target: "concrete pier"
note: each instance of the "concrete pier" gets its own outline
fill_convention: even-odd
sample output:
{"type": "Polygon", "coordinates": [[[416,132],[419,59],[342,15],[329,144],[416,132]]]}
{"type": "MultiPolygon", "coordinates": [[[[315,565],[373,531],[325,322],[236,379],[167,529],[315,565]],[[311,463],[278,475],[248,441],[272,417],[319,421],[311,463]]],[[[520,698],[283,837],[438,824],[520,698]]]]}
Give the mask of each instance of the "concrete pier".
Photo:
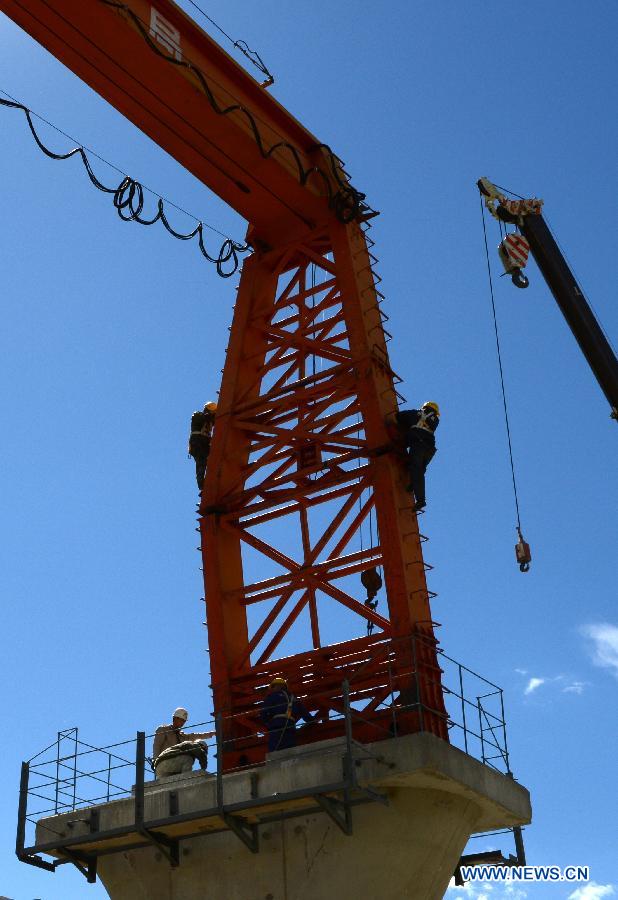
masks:
{"type": "Polygon", "coordinates": [[[198,772],[146,784],[143,796],[143,827],[135,827],[136,802],[131,797],[38,822],[36,847],[58,856],[64,849],[97,859],[98,875],[113,900],[378,900],[440,900],[471,834],[529,823],[532,814],[528,792],[521,785],[432,735],[424,733],[385,740],[372,745],[353,744],[351,757],[343,740],[335,739],[269,755],[265,765],[223,776],[219,786],[214,776],[198,772]]]}

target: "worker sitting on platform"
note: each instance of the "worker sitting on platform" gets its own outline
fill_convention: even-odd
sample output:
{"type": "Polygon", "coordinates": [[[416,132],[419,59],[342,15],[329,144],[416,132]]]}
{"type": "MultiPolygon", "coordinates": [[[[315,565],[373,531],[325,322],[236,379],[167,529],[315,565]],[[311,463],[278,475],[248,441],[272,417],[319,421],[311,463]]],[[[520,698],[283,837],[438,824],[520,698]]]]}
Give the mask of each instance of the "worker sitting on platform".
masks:
{"type": "Polygon", "coordinates": [[[302,702],[297,699],[289,690],[285,678],[276,675],[271,681],[268,694],[264,700],[260,715],[268,730],[268,752],[291,748],[296,746],[296,723],[300,718],[309,723],[315,721],[315,716],[311,715],[302,702]]]}
{"type": "Polygon", "coordinates": [[[209,454],[217,404],[213,401],[208,401],[202,411],[194,412],[191,419],[191,427],[188,450],[189,455],[193,457],[196,465],[196,477],[198,488],[201,492],[205,475],[207,461],[209,454]]]}
{"type": "Polygon", "coordinates": [[[160,726],[155,732],[153,748],[153,765],[157,778],[164,776],[179,774],[191,770],[196,759],[202,769],[206,769],[207,753],[207,747],[200,742],[215,735],[214,731],[199,733],[187,733],[180,730],[188,718],[187,710],[183,708],[177,708],[173,713],[172,724],[160,726]]]}
{"type": "Polygon", "coordinates": [[[427,401],[419,410],[415,409],[400,411],[396,414],[396,422],[405,439],[407,450],[410,482],[407,489],[414,493],[416,512],[421,510],[426,506],[425,487],[425,473],[428,465],[436,452],[435,439],[434,435],[439,423],[440,412],[437,402],[427,401]]]}

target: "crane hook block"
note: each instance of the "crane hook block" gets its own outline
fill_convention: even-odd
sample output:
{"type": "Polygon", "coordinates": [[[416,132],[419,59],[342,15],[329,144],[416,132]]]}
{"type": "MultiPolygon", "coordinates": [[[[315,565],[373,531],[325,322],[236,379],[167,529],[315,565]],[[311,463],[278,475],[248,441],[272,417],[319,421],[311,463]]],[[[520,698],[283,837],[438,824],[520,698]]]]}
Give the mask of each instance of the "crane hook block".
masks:
{"type": "Polygon", "coordinates": [[[520,529],[518,528],[519,541],[515,546],[516,559],[521,572],[525,572],[529,571],[531,560],[531,553],[529,544],[524,539],[520,529]]]}
{"type": "Polygon", "coordinates": [[[382,578],[375,567],[364,570],[361,574],[361,582],[367,593],[367,602],[370,603],[376,595],[379,590],[382,586],[382,578]]]}
{"type": "Polygon", "coordinates": [[[527,288],[529,284],[528,278],[522,273],[520,269],[514,269],[511,273],[511,278],[512,282],[516,287],[521,288],[527,288]]]}
{"type": "Polygon", "coordinates": [[[511,275],[511,279],[514,285],[519,288],[527,288],[529,283],[528,278],[521,272],[527,263],[530,248],[528,242],[522,235],[515,233],[509,233],[500,243],[498,249],[498,253],[506,274],[511,275]]]}

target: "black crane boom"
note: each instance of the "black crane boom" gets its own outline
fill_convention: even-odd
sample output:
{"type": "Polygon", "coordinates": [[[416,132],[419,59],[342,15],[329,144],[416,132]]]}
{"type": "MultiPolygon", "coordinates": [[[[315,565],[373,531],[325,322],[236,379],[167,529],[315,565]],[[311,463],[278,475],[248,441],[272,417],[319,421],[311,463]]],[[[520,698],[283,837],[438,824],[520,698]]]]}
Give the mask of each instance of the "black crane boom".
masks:
{"type": "Polygon", "coordinates": [[[539,215],[523,215],[520,229],[530,245],[530,250],[538,266],[592,371],[612,408],[612,415],[618,418],[618,360],[595,316],[543,217],[539,215]]]}
{"type": "Polygon", "coordinates": [[[488,179],[482,178],[477,183],[491,213],[503,221],[516,224],[529,245],[530,251],[610,405],[612,418],[618,420],[618,360],[614,352],[541,213],[542,201],[535,200],[514,201],[506,199],[488,179]]]}

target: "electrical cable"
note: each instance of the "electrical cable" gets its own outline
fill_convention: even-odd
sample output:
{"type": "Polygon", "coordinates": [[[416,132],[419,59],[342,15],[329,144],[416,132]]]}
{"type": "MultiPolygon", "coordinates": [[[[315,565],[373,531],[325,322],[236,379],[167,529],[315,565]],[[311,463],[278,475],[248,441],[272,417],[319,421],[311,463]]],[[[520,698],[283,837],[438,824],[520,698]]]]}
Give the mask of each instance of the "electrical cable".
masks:
{"type": "Polygon", "coordinates": [[[161,49],[151,37],[148,27],[127,5],[117,0],[98,0],[103,4],[121,12],[129,18],[151,50],[168,63],[191,72],[200,84],[204,95],[217,115],[226,116],[235,113],[241,113],[248,124],[261,156],[268,160],[276,151],[287,151],[295,165],[299,182],[302,186],[306,185],[312,176],[319,177],[325,186],[330,207],[334,209],[337,218],[344,223],[349,223],[371,210],[364,202],[366,196],[345,180],[341,161],[327,144],[321,143],[315,145],[312,149],[325,151],[329,161],[332,175],[338,187],[335,192],[326,172],[318,166],[304,167],[299,149],[284,139],[267,147],[260,132],[255,116],[238,102],[226,107],[220,106],[206,78],[200,69],[189,60],[179,59],[161,49]]]}
{"type": "Polygon", "coordinates": [[[121,219],[126,222],[133,221],[143,225],[152,225],[159,221],[172,236],[179,240],[187,241],[197,236],[199,249],[204,258],[216,265],[217,273],[226,279],[236,273],[240,265],[239,254],[248,252],[251,246],[232,239],[188,213],[181,207],[163,198],[134,179],[93,151],[85,147],[48,120],[37,114],[2,90],[1,92],[12,99],[8,100],[0,99],[0,106],[20,110],[24,113],[31,133],[39,149],[48,157],[54,160],[66,160],[76,155],[80,156],[87,174],[92,184],[101,192],[113,195],[113,203],[121,219]],[[34,116],[79,145],[66,153],[56,153],[44,144],[37,132],[32,120],[34,116]],[[108,187],[96,178],[85,149],[94,156],[124,176],[117,187],[108,187]],[[176,231],[170,223],[165,212],[166,203],[194,219],[198,222],[196,228],[187,233],[176,231]],[[205,227],[224,238],[218,256],[211,255],[205,247],[203,231],[205,227]],[[142,217],[145,190],[157,197],[157,212],[152,218],[142,217]]]}
{"type": "Polygon", "coordinates": [[[261,87],[268,87],[275,83],[275,79],[264,63],[260,55],[257,51],[250,49],[247,43],[242,40],[235,40],[213,19],[193,0],[186,1],[199,12],[203,16],[236,48],[255,66],[266,76],[267,80],[261,87]]]}
{"type": "Polygon", "coordinates": [[[484,240],[492,309],[500,378],[507,436],[513,487],[517,520],[517,529],[521,535],[521,529],[520,514],[513,456],[504,379],[495,303],[488,245],[485,221],[484,206],[483,200],[481,196],[480,201],[484,240]]]}

